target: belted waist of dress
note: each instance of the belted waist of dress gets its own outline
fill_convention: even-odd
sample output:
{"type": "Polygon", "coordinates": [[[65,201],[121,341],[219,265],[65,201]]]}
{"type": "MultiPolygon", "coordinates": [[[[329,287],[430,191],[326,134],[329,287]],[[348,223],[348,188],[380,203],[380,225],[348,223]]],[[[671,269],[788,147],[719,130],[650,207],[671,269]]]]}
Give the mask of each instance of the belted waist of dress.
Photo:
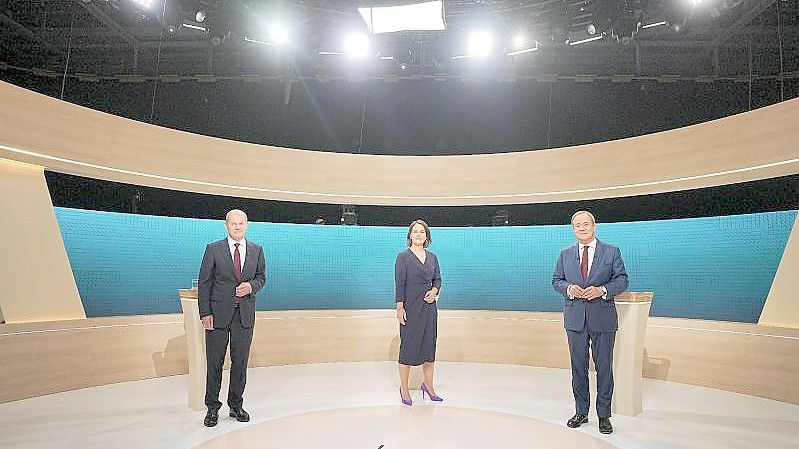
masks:
{"type": "Polygon", "coordinates": [[[418,282],[411,281],[407,281],[406,285],[425,285],[429,287],[431,287],[433,286],[433,282],[432,281],[418,282]]]}

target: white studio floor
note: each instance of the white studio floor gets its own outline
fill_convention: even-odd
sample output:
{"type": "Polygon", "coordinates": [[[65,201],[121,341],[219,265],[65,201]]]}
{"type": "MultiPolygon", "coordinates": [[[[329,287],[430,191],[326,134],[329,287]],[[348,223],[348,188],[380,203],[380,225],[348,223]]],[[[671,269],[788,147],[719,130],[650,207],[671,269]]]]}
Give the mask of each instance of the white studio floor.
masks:
{"type": "MultiPolygon", "coordinates": [[[[246,424],[227,417],[228,408],[223,405],[218,426],[208,429],[201,424],[205,412],[192,411],[187,405],[187,375],[108,385],[0,404],[0,448],[137,448],[365,448],[600,448],[647,449],[706,448],[799,448],[799,406],[702,387],[643,379],[644,412],[636,417],[613,415],[614,432],[610,435],[599,434],[593,409],[588,424],[578,429],[568,429],[564,423],[574,412],[569,370],[509,365],[437,362],[436,367],[436,389],[446,402],[434,405],[421,399],[419,391],[412,391],[414,405],[410,408],[399,403],[396,362],[366,362],[296,365],[249,369],[244,407],[253,418],[246,424]]],[[[220,400],[224,401],[227,389],[227,370],[220,400]]]]}

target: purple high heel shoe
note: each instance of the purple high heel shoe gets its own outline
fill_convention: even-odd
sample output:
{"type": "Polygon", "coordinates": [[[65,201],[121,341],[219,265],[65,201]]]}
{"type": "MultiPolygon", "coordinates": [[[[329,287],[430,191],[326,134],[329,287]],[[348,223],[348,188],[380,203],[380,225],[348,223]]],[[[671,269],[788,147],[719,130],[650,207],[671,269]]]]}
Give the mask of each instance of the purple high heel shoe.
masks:
{"type": "Polygon", "coordinates": [[[411,406],[412,406],[412,399],[409,394],[409,399],[407,399],[407,400],[403,398],[401,392],[401,387],[400,389],[400,397],[401,401],[404,405],[411,406]]]}
{"type": "Polygon", "coordinates": [[[432,394],[430,392],[427,388],[425,384],[426,383],[422,383],[420,388],[422,391],[423,399],[424,397],[425,392],[426,393],[431,401],[438,402],[442,402],[443,398],[440,397],[432,394]]]}

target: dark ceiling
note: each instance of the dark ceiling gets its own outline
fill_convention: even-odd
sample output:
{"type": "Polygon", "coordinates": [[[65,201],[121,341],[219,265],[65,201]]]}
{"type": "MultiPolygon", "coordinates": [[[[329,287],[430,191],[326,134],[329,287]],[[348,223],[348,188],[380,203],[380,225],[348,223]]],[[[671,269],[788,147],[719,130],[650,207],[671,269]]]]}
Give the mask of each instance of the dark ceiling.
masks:
{"type": "Polygon", "coordinates": [[[4,0],[0,2],[0,63],[46,76],[66,75],[88,82],[103,78],[135,83],[156,77],[165,82],[196,81],[212,82],[219,78],[258,81],[265,78],[350,79],[383,78],[387,81],[412,78],[444,80],[454,78],[493,77],[508,81],[533,77],[540,81],[575,81],[648,79],[669,82],[682,80],[705,82],[759,78],[799,78],[799,2],[792,0],[605,0],[571,1],[552,0],[444,1],[447,31],[403,33],[375,36],[375,46],[381,53],[395,56],[394,60],[349,61],[345,57],[318,55],[319,50],[336,49],[344,31],[366,28],[357,13],[356,6],[390,4],[398,2],[313,0],[297,1],[246,0],[155,0],[148,9],[131,0],[4,0]],[[539,42],[539,51],[507,57],[507,48],[486,61],[453,60],[468,32],[479,27],[493,31],[499,46],[508,46],[513,36],[522,33],[539,42]],[[262,39],[266,23],[283,22],[293,33],[291,45],[280,48],[246,41],[262,39]],[[579,40],[592,23],[609,34],[602,40],[579,45],[566,45],[564,39],[579,40]],[[198,10],[206,11],[205,32],[180,25],[193,21],[198,10]],[[641,26],[665,21],[669,24],[639,30],[634,37],[625,28],[640,20],[641,26]],[[610,27],[620,35],[618,39],[611,36],[610,27]]]}

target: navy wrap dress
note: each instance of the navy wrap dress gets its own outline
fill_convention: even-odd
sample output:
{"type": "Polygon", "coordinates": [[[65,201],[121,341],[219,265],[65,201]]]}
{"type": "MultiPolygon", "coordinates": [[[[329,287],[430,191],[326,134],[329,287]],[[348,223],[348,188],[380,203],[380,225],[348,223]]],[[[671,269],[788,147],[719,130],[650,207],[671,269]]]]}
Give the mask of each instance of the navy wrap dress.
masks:
{"type": "Polygon", "coordinates": [[[407,249],[396,256],[395,271],[396,302],[403,302],[407,317],[405,325],[400,325],[400,340],[399,363],[406,365],[417,366],[427,362],[434,362],[435,357],[437,330],[437,302],[428,303],[423,300],[425,293],[434,286],[441,290],[441,276],[438,260],[434,253],[426,251],[425,263],[421,262],[411,250],[407,249]]]}

